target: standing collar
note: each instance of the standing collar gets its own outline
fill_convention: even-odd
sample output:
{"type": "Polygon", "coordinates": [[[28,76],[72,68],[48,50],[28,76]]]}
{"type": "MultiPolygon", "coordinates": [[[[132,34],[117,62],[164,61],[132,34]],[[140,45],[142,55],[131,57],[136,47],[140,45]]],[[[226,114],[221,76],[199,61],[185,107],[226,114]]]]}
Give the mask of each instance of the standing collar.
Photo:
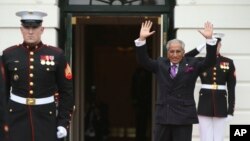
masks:
{"type": "Polygon", "coordinates": [[[23,45],[22,43],[23,47],[28,48],[26,49],[32,50],[40,48],[44,45],[43,44],[41,41],[37,44],[28,44],[24,42],[23,41],[23,45]]]}

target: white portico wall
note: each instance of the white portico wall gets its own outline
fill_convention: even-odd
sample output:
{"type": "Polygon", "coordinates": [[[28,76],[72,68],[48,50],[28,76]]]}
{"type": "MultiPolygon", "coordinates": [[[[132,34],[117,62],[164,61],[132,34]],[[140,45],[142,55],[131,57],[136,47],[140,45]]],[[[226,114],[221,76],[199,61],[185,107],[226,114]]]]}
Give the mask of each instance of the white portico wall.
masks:
{"type": "Polygon", "coordinates": [[[18,11],[27,10],[34,10],[47,12],[48,16],[44,17],[43,21],[44,19],[43,25],[45,28],[42,38],[43,43],[55,46],[59,45],[58,44],[58,34],[57,30],[59,27],[59,9],[58,5],[57,0],[0,0],[0,52],[2,53],[3,50],[8,47],[14,45],[19,44],[23,42],[23,39],[19,28],[21,25],[20,21],[20,17],[18,17],[14,14],[18,11]]]}
{"type": "MultiPolygon", "coordinates": [[[[236,101],[235,114],[233,120],[228,124],[250,124],[250,105],[249,101],[250,97],[250,76],[248,72],[250,68],[249,61],[250,63],[250,47],[249,43],[250,35],[250,1],[248,0],[182,0],[177,0],[177,4],[175,8],[174,15],[174,25],[177,30],[177,38],[183,40],[186,44],[186,52],[192,49],[196,46],[206,41],[204,39],[197,30],[201,29],[206,21],[210,21],[214,24],[215,32],[221,32],[225,33],[225,37],[222,40],[222,45],[221,54],[230,58],[233,59],[236,67],[237,84],[236,89],[236,101]]],[[[198,125],[195,125],[193,132],[193,141],[199,141],[199,134],[198,125]]],[[[198,93],[201,86],[200,81],[198,81],[196,87],[195,91],[196,103],[198,103],[198,93]]],[[[229,141],[229,125],[226,129],[226,134],[225,141],[229,141]]],[[[202,53],[204,56],[205,50],[202,53]]]]}

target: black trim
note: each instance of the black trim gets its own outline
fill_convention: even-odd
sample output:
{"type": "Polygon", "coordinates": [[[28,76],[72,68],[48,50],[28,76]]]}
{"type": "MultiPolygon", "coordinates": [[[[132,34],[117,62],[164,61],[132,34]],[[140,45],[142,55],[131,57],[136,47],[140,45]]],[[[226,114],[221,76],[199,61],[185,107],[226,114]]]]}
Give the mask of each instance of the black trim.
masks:
{"type": "Polygon", "coordinates": [[[139,13],[166,13],[170,11],[170,6],[88,6],[74,5],[70,5],[66,7],[65,6],[64,12],[76,13],[80,12],[95,13],[101,12],[102,13],[139,13]]]}
{"type": "Polygon", "coordinates": [[[165,0],[166,5],[111,5],[113,6],[105,5],[69,5],[69,0],[60,0],[59,2],[60,14],[61,14],[60,19],[59,40],[59,47],[63,49],[64,49],[65,35],[66,28],[65,25],[65,18],[68,12],[72,14],[72,16],[91,15],[119,15],[117,16],[126,15],[130,15],[130,16],[134,15],[138,16],[143,15],[167,14],[170,18],[169,24],[170,24],[168,31],[169,36],[167,37],[174,38],[175,34],[175,31],[173,31],[173,11],[174,7],[176,4],[176,0],[165,0]]]}

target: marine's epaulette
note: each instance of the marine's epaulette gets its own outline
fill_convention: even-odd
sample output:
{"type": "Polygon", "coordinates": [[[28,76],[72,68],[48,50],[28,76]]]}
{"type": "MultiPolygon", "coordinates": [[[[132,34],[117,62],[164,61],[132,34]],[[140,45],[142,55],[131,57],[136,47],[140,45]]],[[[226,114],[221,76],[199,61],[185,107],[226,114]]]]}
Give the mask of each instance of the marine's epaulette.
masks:
{"type": "Polygon", "coordinates": [[[22,44],[18,44],[14,45],[5,49],[3,52],[7,52],[11,50],[20,46],[22,44]]]}
{"type": "Polygon", "coordinates": [[[227,60],[232,61],[234,60],[225,56],[222,56],[220,53],[220,58],[223,60],[227,60]]]}
{"type": "Polygon", "coordinates": [[[63,51],[61,48],[49,45],[47,45],[47,47],[59,53],[62,53],[63,51]]]}

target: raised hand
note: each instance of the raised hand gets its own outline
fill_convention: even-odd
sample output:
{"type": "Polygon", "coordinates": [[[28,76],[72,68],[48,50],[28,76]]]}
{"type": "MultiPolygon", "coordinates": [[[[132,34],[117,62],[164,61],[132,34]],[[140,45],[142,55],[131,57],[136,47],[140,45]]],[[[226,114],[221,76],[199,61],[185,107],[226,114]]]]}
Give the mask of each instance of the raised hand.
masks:
{"type": "Polygon", "coordinates": [[[143,41],[144,40],[148,37],[155,33],[155,31],[151,31],[150,33],[150,29],[151,29],[153,23],[150,21],[146,21],[142,23],[141,27],[139,40],[143,41]]]}
{"type": "Polygon", "coordinates": [[[200,33],[207,39],[211,39],[213,34],[213,24],[207,21],[204,25],[204,29],[203,30],[199,30],[200,33]]]}

